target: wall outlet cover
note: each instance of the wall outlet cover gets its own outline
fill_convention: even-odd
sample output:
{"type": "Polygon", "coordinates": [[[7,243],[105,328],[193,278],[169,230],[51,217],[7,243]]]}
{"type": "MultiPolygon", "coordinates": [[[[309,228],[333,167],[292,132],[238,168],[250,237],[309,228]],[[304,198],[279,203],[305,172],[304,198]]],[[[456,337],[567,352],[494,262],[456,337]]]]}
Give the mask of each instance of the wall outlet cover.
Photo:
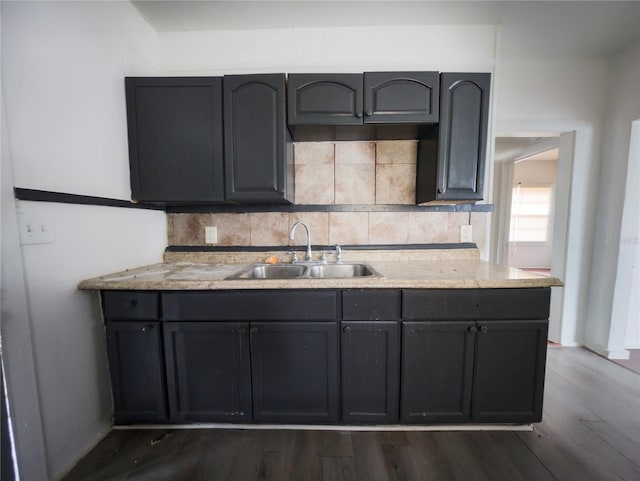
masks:
{"type": "Polygon", "coordinates": [[[470,225],[461,225],[460,228],[460,242],[463,243],[468,243],[472,242],[472,226],[470,225]]]}
{"type": "Polygon", "coordinates": [[[217,237],[217,227],[215,226],[207,226],[209,227],[205,227],[205,243],[210,244],[215,244],[218,242],[217,237]]]}

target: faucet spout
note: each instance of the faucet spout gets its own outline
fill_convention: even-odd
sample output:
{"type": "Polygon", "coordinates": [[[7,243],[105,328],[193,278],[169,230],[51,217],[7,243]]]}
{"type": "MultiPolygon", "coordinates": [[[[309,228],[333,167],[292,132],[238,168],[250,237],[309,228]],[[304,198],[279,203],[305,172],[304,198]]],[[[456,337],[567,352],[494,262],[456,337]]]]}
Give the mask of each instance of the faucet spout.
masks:
{"type": "Polygon", "coordinates": [[[297,221],[292,227],[290,233],[290,240],[293,240],[295,232],[298,226],[301,225],[305,228],[307,235],[306,261],[310,262],[314,259],[312,258],[311,241],[311,235],[310,230],[308,226],[305,222],[301,221],[297,221]]]}

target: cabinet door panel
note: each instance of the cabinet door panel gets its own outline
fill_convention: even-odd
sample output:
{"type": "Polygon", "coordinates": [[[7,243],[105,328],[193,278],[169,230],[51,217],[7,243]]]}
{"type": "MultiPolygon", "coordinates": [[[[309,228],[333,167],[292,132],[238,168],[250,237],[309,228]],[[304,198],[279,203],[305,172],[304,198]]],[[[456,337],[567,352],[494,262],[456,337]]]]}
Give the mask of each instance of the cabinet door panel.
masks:
{"type": "Polygon", "coordinates": [[[171,418],[177,421],[245,422],[251,420],[250,365],[248,323],[178,322],[166,322],[164,325],[167,380],[171,418]]]}
{"type": "Polygon", "coordinates": [[[126,322],[110,322],[106,324],[107,346],[114,403],[114,420],[116,424],[132,422],[157,422],[166,420],[165,389],[162,358],[160,326],[158,322],[126,322]]]}
{"type": "Polygon", "coordinates": [[[365,108],[365,123],[434,123],[438,121],[439,105],[439,72],[367,72],[364,76],[365,108]]]}
{"type": "Polygon", "coordinates": [[[222,78],[126,78],[127,114],[132,196],[134,200],[165,202],[185,202],[222,201],[224,197],[223,170],[222,109],[222,78]]]}
{"type": "Polygon", "coordinates": [[[441,93],[438,162],[438,200],[481,200],[483,196],[483,189],[488,121],[490,78],[490,74],[470,74],[442,73],[441,78],[441,93]]]}
{"type": "Polygon", "coordinates": [[[285,120],[285,74],[269,74],[267,75],[252,75],[224,76],[224,116],[226,187],[226,200],[242,202],[286,202],[289,195],[293,195],[292,186],[293,174],[288,167],[288,157],[293,151],[286,146],[290,142],[285,120]]]}
{"type": "Polygon", "coordinates": [[[275,322],[273,323],[251,323],[251,355],[254,419],[259,422],[322,423],[335,423],[338,419],[338,366],[337,323],[303,322],[275,322]]]}
{"type": "Polygon", "coordinates": [[[343,322],[341,335],[342,409],[342,420],[346,422],[379,423],[394,423],[398,421],[399,379],[399,326],[397,322],[376,321],[378,322],[343,322]]]}
{"type": "Polygon", "coordinates": [[[472,378],[473,374],[474,334],[469,331],[475,329],[475,324],[462,322],[403,322],[402,338],[401,422],[410,423],[445,422],[461,422],[470,420],[472,378]]]}
{"type": "Polygon", "coordinates": [[[363,123],[362,116],[363,104],[362,100],[363,92],[363,74],[290,74],[288,78],[288,95],[289,109],[288,124],[293,125],[359,125],[363,123]]]}
{"type": "Polygon", "coordinates": [[[539,422],[542,417],[542,409],[548,321],[478,321],[480,328],[477,335],[476,364],[473,393],[472,420],[480,422],[539,422]]]}

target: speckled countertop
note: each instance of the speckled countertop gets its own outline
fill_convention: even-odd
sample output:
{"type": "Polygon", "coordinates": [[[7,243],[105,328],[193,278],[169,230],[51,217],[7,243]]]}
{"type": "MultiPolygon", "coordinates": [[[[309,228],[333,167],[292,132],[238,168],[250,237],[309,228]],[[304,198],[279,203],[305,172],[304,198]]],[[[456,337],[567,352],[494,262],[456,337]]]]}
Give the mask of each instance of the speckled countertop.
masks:
{"type": "Polygon", "coordinates": [[[493,264],[480,260],[478,250],[474,248],[460,249],[395,250],[391,251],[343,250],[343,263],[364,262],[374,269],[379,275],[371,277],[328,279],[226,279],[257,262],[262,262],[270,256],[276,256],[280,262],[288,263],[290,258],[281,251],[267,252],[166,252],[164,262],[81,281],[78,288],[85,290],[205,290],[228,289],[379,288],[516,288],[562,286],[559,279],[500,265],[493,264]]]}

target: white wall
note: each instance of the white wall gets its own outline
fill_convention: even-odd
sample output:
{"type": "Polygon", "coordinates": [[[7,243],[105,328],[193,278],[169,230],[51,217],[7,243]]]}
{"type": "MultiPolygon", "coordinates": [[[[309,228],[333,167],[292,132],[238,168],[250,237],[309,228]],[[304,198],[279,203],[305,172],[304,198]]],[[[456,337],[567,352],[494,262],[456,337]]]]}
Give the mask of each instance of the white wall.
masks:
{"type": "MultiPolygon", "coordinates": [[[[532,137],[537,132],[574,132],[574,160],[571,172],[571,189],[569,201],[569,224],[567,229],[566,258],[558,260],[566,267],[563,290],[562,311],[562,332],[560,340],[564,345],[578,345],[583,343],[588,296],[595,220],[593,214],[595,207],[600,160],[602,125],[608,77],[608,63],[606,59],[575,58],[567,59],[502,59],[499,53],[496,68],[496,131],[501,135],[514,132],[528,132],[532,137]]],[[[559,196],[567,192],[558,192],[559,196]]]]}
{"type": "MultiPolygon", "coordinates": [[[[607,104],[601,167],[599,171],[599,186],[596,209],[594,210],[596,222],[592,269],[593,275],[591,279],[587,318],[588,329],[587,346],[609,357],[624,357],[628,355],[624,350],[624,333],[626,329],[626,315],[612,320],[612,303],[620,251],[621,221],[624,202],[632,122],[640,117],[640,43],[628,48],[611,59],[611,77],[605,91],[607,104]]],[[[631,257],[622,260],[623,265],[632,265],[634,254],[623,253],[631,257]]],[[[636,190],[637,179],[634,180],[636,190]]]]}
{"type": "Polygon", "coordinates": [[[620,247],[612,310],[612,332],[610,336],[617,343],[622,335],[620,331],[624,330],[624,349],[640,348],[640,283],[640,208],[640,152],[640,119],[633,122],[629,152],[629,158],[620,239],[620,247]]]}
{"type": "MultiPolygon", "coordinates": [[[[129,2],[2,2],[2,90],[7,138],[3,145],[3,174],[6,159],[13,171],[13,179],[3,179],[3,199],[11,195],[10,186],[125,199],[130,199],[124,92],[124,75],[157,73],[157,36],[129,2]]],[[[15,235],[8,238],[4,214],[2,234],[3,253],[20,253],[24,263],[10,263],[15,272],[4,272],[9,259],[3,258],[3,278],[23,277],[26,300],[19,317],[12,317],[13,323],[20,323],[32,342],[35,373],[27,371],[20,363],[8,364],[8,381],[30,377],[37,385],[48,479],[56,479],[69,468],[110,429],[112,412],[102,324],[96,294],[76,291],[76,285],[81,279],[159,261],[166,243],[166,219],[162,211],[17,201],[17,216],[37,216],[54,226],[54,243],[18,246],[15,235]]],[[[9,381],[9,398],[14,408],[14,425],[23,426],[35,421],[19,409],[30,400],[20,398],[9,381]]],[[[20,467],[24,475],[37,460],[24,455],[30,446],[18,444],[20,467]]],[[[8,351],[22,349],[21,343],[13,343],[16,329],[7,331],[3,321],[3,343],[8,351]]],[[[3,289],[3,320],[6,306],[16,305],[3,289]]],[[[47,477],[25,475],[26,479],[43,480],[47,477]]],[[[15,211],[11,223],[14,233],[17,225],[15,211]]]]}
{"type": "Polygon", "coordinates": [[[301,28],[246,30],[228,30],[197,32],[160,32],[161,65],[167,73],[182,74],[214,75],[252,72],[361,72],[367,70],[400,70],[404,69],[433,70],[491,71],[494,63],[496,27],[487,25],[472,25],[456,26],[430,25],[429,26],[301,28]]]}

